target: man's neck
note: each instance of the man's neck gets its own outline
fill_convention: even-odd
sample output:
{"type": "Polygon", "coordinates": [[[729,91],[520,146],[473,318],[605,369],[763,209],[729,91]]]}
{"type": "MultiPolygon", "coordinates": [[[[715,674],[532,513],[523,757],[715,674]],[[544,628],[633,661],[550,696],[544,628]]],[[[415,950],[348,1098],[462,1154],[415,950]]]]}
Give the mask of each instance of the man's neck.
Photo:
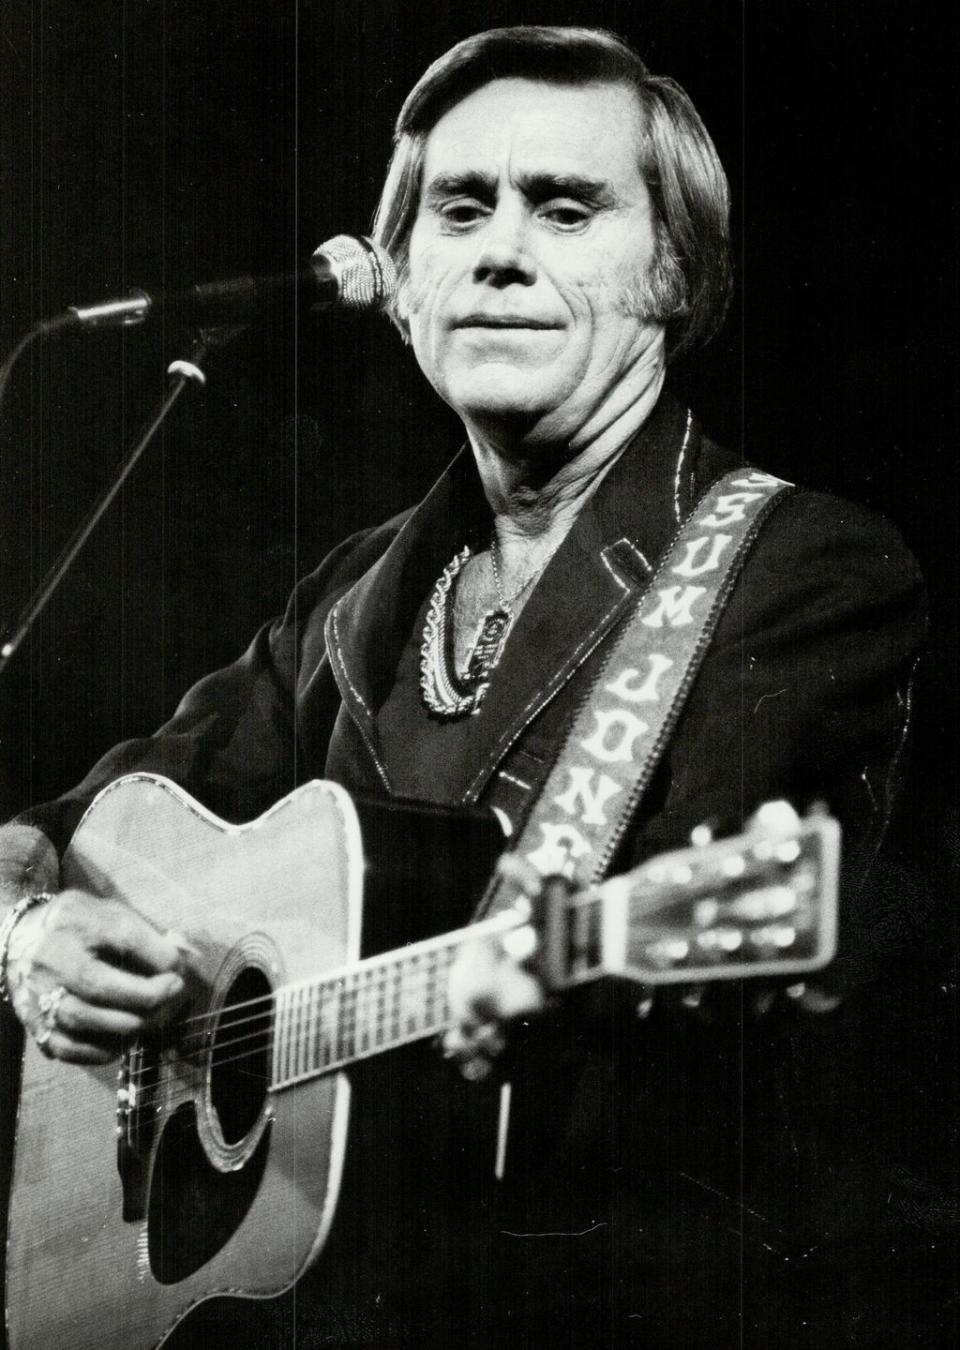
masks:
{"type": "Polygon", "coordinates": [[[558,543],[602,480],[651,413],[658,400],[666,373],[662,362],[651,362],[629,399],[606,415],[595,416],[572,440],[554,441],[527,433],[467,426],[485,495],[493,513],[501,545],[508,549],[511,543],[558,543]]]}

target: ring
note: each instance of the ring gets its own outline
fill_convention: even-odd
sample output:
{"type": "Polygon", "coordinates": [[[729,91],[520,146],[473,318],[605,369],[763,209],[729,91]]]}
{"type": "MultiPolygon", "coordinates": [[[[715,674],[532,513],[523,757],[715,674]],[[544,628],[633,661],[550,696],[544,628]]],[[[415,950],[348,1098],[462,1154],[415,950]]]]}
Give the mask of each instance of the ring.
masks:
{"type": "Polygon", "coordinates": [[[57,1025],[57,1017],[59,1006],[67,992],[63,985],[57,985],[52,989],[40,996],[38,1002],[41,1015],[42,1026],[40,1030],[35,1033],[35,1041],[41,1048],[46,1045],[57,1025]]]}

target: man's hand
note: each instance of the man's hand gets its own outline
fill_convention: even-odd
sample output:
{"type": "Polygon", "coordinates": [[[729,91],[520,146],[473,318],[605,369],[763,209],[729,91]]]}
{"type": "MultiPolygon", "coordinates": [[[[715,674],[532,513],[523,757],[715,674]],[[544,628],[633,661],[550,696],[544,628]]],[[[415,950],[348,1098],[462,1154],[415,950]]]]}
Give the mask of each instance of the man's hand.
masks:
{"type": "Polygon", "coordinates": [[[119,901],[97,898],[76,890],[67,890],[26,911],[13,928],[8,946],[7,983],[13,1010],[47,1056],[80,1063],[103,1064],[118,1056],[128,1038],[159,1028],[173,1017],[182,999],[189,944],[176,933],[162,933],[119,901]]]}
{"type": "MultiPolygon", "coordinates": [[[[448,993],[450,1007],[457,1024],[445,1034],[442,1043],[444,1056],[456,1061],[463,1076],[475,1082],[487,1076],[494,1062],[506,1046],[506,1024],[514,1019],[539,1012],[546,1002],[542,984],[522,963],[536,951],[536,935],[530,927],[521,927],[498,939],[489,939],[466,944],[457,955],[450,971],[448,993]]],[[[535,869],[514,855],[506,854],[499,862],[498,871],[514,891],[517,900],[535,900],[544,884],[535,869]]]]}

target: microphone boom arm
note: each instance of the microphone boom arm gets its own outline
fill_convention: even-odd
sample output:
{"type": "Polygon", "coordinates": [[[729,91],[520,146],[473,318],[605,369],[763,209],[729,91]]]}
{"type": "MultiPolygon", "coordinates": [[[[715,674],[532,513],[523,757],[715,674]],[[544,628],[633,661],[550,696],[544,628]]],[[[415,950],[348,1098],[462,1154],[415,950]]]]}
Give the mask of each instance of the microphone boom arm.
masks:
{"type": "Polygon", "coordinates": [[[18,650],[63,580],[74,561],[182,393],[191,384],[202,386],[206,380],[200,364],[212,344],[219,344],[233,336],[238,330],[234,328],[228,331],[203,332],[195,340],[188,358],[173,361],[168,368],[170,387],[141,429],[121,466],[105,490],[95,502],[47,572],[22,611],[11,635],[0,644],[0,675],[18,650]]]}

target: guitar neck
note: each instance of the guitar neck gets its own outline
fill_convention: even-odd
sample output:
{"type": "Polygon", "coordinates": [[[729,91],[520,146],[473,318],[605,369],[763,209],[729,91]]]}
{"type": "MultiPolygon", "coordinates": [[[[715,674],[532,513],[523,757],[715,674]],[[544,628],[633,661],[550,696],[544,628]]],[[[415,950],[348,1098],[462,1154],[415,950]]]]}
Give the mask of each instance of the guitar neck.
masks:
{"type": "MultiPolygon", "coordinates": [[[[765,976],[788,977],[823,967],[835,951],[839,828],[829,817],[811,816],[785,833],[764,833],[756,828],[739,837],[664,854],[597,887],[571,893],[555,886],[538,921],[537,969],[548,987],[556,991],[610,974],[653,986],[765,976]]],[[[379,955],[319,977],[283,986],[275,994],[270,1089],[275,1091],[445,1030],[452,1022],[447,992],[451,967],[463,945],[529,925],[531,916],[508,909],[474,925],[379,955]]]]}
{"type": "Polygon", "coordinates": [[[458,952],[465,944],[507,932],[523,924],[523,916],[511,911],[426,941],[366,959],[323,976],[282,986],[276,991],[270,1090],[277,1091],[441,1032],[453,1025],[448,998],[449,972],[458,952]]]}

